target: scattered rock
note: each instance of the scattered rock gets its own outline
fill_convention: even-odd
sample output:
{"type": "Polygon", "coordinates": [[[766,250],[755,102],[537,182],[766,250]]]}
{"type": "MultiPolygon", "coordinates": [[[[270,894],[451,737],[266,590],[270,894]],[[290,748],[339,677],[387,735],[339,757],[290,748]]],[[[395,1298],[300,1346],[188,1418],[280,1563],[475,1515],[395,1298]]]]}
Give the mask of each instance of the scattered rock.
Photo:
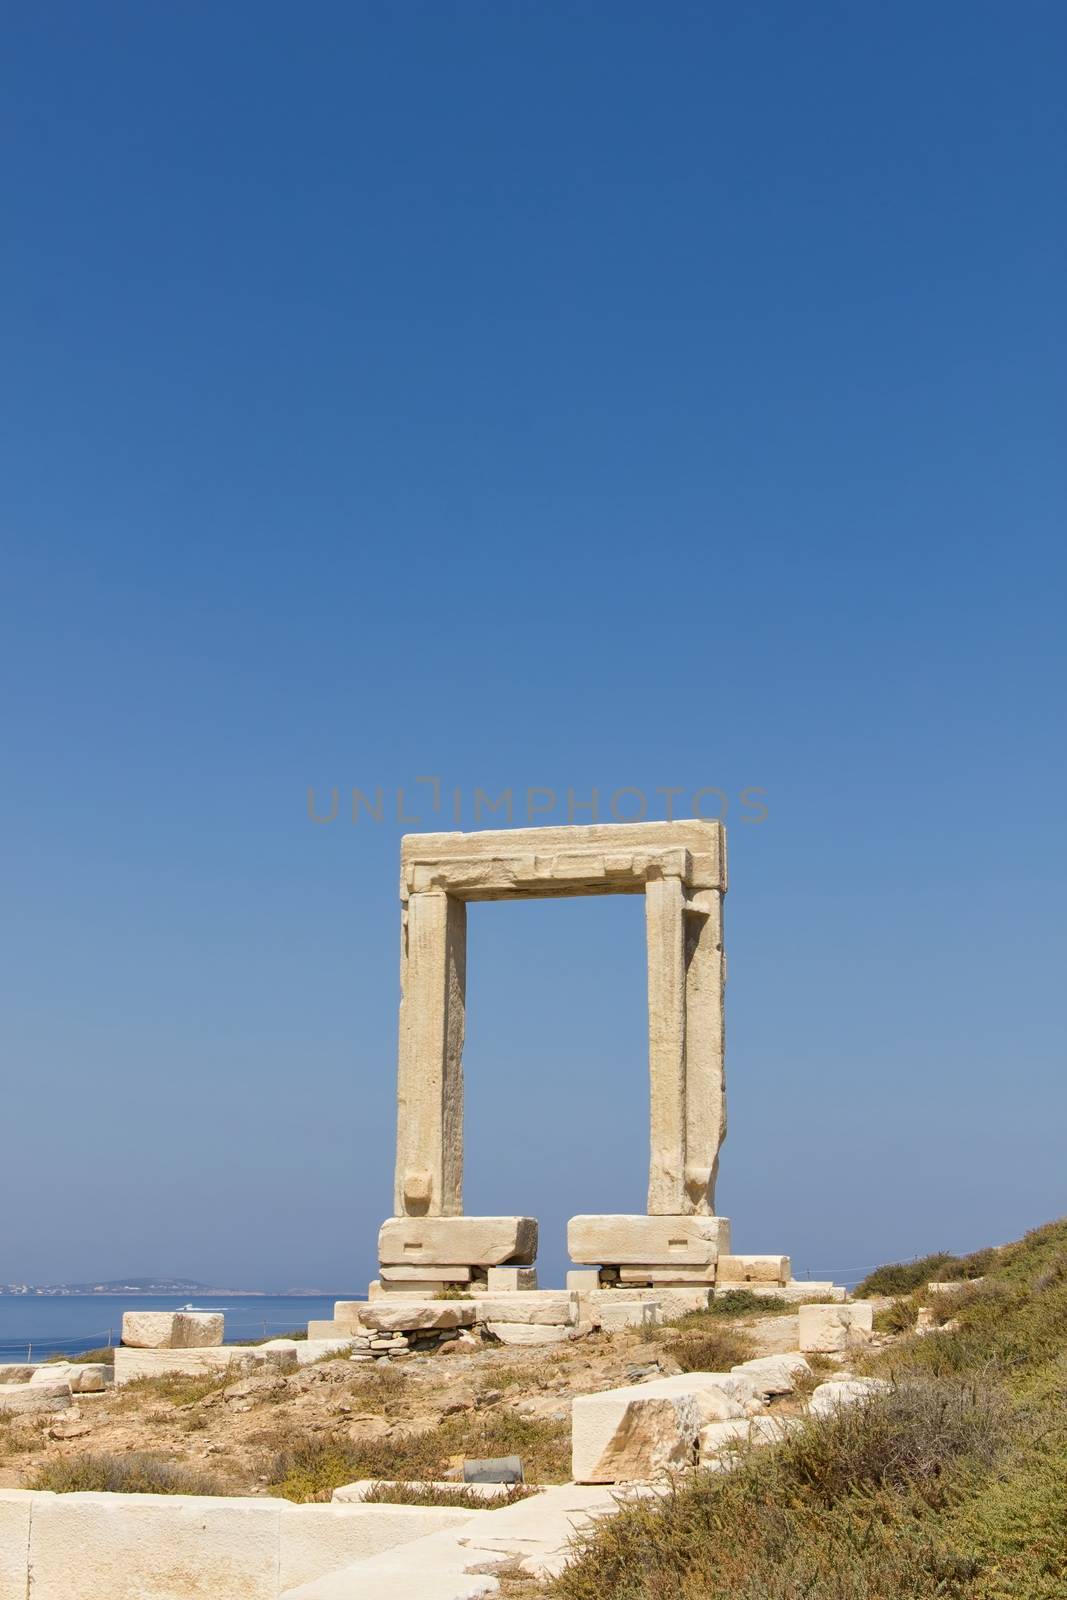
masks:
{"type": "Polygon", "coordinates": [[[83,1436],[92,1431],[91,1425],[80,1419],[75,1411],[71,1410],[68,1414],[58,1417],[50,1426],[49,1433],[52,1438],[58,1440],[66,1440],[83,1436]]]}
{"type": "Polygon", "coordinates": [[[838,1378],[823,1383],[814,1390],[809,1405],[810,1414],[817,1416],[827,1416],[840,1407],[862,1402],[875,1394],[888,1391],[892,1386],[886,1381],[872,1378],[838,1378]]]}

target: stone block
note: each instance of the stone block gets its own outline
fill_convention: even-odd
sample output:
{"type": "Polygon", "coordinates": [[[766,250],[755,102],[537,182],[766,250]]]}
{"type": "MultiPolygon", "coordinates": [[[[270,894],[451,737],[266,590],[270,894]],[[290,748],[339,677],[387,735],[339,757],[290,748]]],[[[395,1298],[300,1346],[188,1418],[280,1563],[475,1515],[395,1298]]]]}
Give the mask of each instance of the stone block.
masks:
{"type": "Polygon", "coordinates": [[[175,1312],[171,1347],[181,1349],[194,1349],[222,1346],[224,1337],[224,1314],[220,1312],[175,1312]]]}
{"type": "Polygon", "coordinates": [[[763,1403],[757,1385],[741,1373],[688,1373],[576,1398],[572,1407],[572,1476],[576,1482],[618,1482],[648,1478],[667,1467],[691,1464],[696,1460],[698,1435],[709,1423],[745,1419],[763,1412],[763,1403]],[[669,1402],[676,1408],[673,1413],[661,1402],[669,1402]]]}
{"type": "Polygon", "coordinates": [[[842,1286],[837,1286],[828,1281],[803,1281],[793,1279],[783,1285],[777,1285],[754,1282],[744,1285],[733,1283],[715,1287],[714,1294],[721,1295],[735,1292],[742,1286],[751,1294],[774,1299],[781,1299],[794,1304],[799,1304],[806,1300],[821,1303],[839,1302],[848,1299],[847,1290],[842,1286]]]}
{"type": "Polygon", "coordinates": [[[714,1264],[720,1252],[730,1249],[730,1225],[727,1218],[690,1215],[661,1216],[631,1215],[583,1215],[570,1218],[567,1231],[568,1251],[572,1260],[581,1264],[702,1266],[714,1264]]]}
{"type": "Polygon", "coordinates": [[[144,1349],[161,1349],[173,1347],[175,1313],[171,1311],[159,1312],[132,1311],[123,1313],[121,1330],[122,1344],[129,1347],[144,1349]]]}
{"type": "Polygon", "coordinates": [[[331,1339],[341,1337],[348,1330],[331,1319],[310,1319],[307,1324],[307,1336],[309,1340],[331,1339]]]}
{"type": "Polygon", "coordinates": [[[621,1292],[605,1297],[592,1314],[593,1323],[606,1332],[619,1331],[630,1328],[645,1328],[659,1325],[661,1319],[659,1303],[653,1300],[628,1300],[621,1292]]]}
{"type": "Polygon", "coordinates": [[[34,1496],[30,1544],[32,1591],[41,1600],[168,1600],[179,1595],[185,1600],[265,1600],[278,1593],[279,1526],[283,1502],[261,1499],[215,1498],[134,1494],[78,1493],[34,1496]]]}
{"type": "Polygon", "coordinates": [[[71,1402],[70,1386],[65,1382],[36,1383],[31,1381],[26,1383],[5,1385],[0,1393],[0,1411],[12,1414],[49,1413],[70,1408],[71,1402]]]}
{"type": "Polygon", "coordinates": [[[362,1321],[365,1328],[379,1332],[406,1332],[424,1330],[450,1330],[472,1325],[476,1319],[475,1302],[462,1300],[418,1301],[400,1299],[396,1301],[380,1301],[369,1303],[363,1308],[362,1321]]]}
{"type": "Polygon", "coordinates": [[[194,1350],[148,1349],[122,1346],[115,1350],[114,1380],[117,1387],[138,1377],[148,1377],[175,1372],[194,1375],[232,1371],[235,1377],[247,1375],[257,1367],[292,1367],[296,1365],[289,1351],[275,1351],[265,1355],[260,1347],[253,1348],[232,1346],[210,1347],[194,1350]]]}
{"type": "Polygon", "coordinates": [[[796,1351],[756,1358],[733,1366],[732,1372],[746,1376],[759,1386],[760,1392],[766,1396],[788,1394],[795,1390],[797,1378],[811,1375],[810,1365],[800,1351],[796,1351]]]}
{"type": "Polygon", "coordinates": [[[505,1295],[479,1297],[476,1303],[478,1320],[494,1322],[516,1322],[538,1324],[572,1324],[577,1321],[578,1305],[575,1297],[563,1291],[518,1291],[505,1295]]]}
{"type": "Polygon", "coordinates": [[[487,1268],[486,1289],[489,1294],[511,1293],[523,1291],[533,1291],[538,1289],[536,1267],[524,1267],[504,1266],[487,1268]]]}
{"type": "MultiPolygon", "coordinates": [[[[367,1301],[350,1301],[335,1301],[333,1318],[334,1324],[338,1327],[358,1332],[361,1326],[361,1314],[367,1307],[367,1301]]],[[[430,1298],[425,1293],[422,1298],[430,1298]]]]}
{"type": "Polygon", "coordinates": [[[219,1346],[223,1343],[224,1325],[224,1313],[156,1312],[134,1311],[124,1313],[122,1319],[122,1344],[133,1348],[154,1349],[172,1348],[183,1349],[219,1346]]]}
{"type": "Polygon", "coordinates": [[[38,1368],[38,1363],[2,1363],[0,1367],[0,1384],[29,1382],[38,1368]]]}
{"type": "Polygon", "coordinates": [[[679,1389],[672,1379],[658,1381],[576,1397],[572,1406],[572,1479],[577,1483],[612,1483],[651,1480],[666,1472],[695,1465],[698,1437],[702,1423],[695,1385],[679,1389]]]}
{"type": "MultiPolygon", "coordinates": [[[[368,1287],[368,1301],[374,1301],[404,1299],[424,1300],[437,1297],[453,1286],[445,1280],[431,1280],[415,1280],[390,1281],[372,1280],[368,1287]]],[[[471,1293],[476,1292],[472,1284],[471,1293]]]]}
{"type": "Polygon", "coordinates": [[[112,1380],[112,1366],[99,1363],[77,1363],[55,1362],[38,1368],[29,1381],[34,1385],[67,1383],[73,1394],[98,1393],[103,1392],[112,1380]]]}
{"type": "Polygon", "coordinates": [[[36,1496],[29,1491],[0,1488],[0,1600],[25,1600],[30,1592],[30,1582],[28,1569],[32,1505],[36,1496]]]}
{"type": "Polygon", "coordinates": [[[717,1264],[713,1261],[703,1265],[688,1265],[684,1264],[664,1265],[649,1264],[620,1266],[618,1270],[618,1282],[622,1285],[646,1286],[650,1288],[695,1286],[710,1289],[717,1281],[717,1264]]]}
{"type": "Polygon", "coordinates": [[[598,1292],[600,1288],[599,1271],[595,1268],[590,1269],[576,1269],[568,1270],[566,1274],[566,1286],[568,1291],[577,1293],[583,1296],[598,1292]]]}
{"type": "Polygon", "coordinates": [[[659,1305],[662,1320],[666,1322],[691,1313],[707,1309],[710,1296],[709,1289],[705,1287],[673,1286],[643,1287],[639,1285],[616,1289],[601,1289],[589,1297],[588,1303],[595,1311],[598,1306],[608,1304],[618,1297],[628,1300],[651,1300],[659,1305]]]}
{"type": "MultiPolygon", "coordinates": [[[[380,1280],[383,1285],[398,1282],[407,1285],[422,1282],[431,1282],[438,1286],[448,1283],[469,1284],[472,1277],[472,1266],[455,1264],[418,1266],[406,1262],[402,1265],[384,1265],[380,1267],[380,1280]]],[[[490,1269],[500,1271],[516,1271],[524,1269],[490,1269]]]]}
{"type": "Polygon", "coordinates": [[[812,1415],[821,1416],[830,1414],[841,1407],[860,1403],[879,1393],[888,1392],[891,1386],[887,1381],[870,1378],[833,1379],[820,1385],[813,1391],[809,1404],[809,1410],[812,1415]]]}
{"type": "Polygon", "coordinates": [[[536,1219],[521,1217],[427,1216],[423,1217],[394,1217],[383,1223],[379,1236],[379,1260],[383,1266],[461,1264],[470,1266],[529,1265],[536,1259],[538,1231],[536,1219]]]}
{"type": "MultiPolygon", "coordinates": [[[[276,1592],[283,1595],[293,1588],[376,1555],[450,1529],[463,1527],[476,1513],[458,1508],[363,1504],[339,1501],[326,1504],[283,1505],[280,1521],[280,1567],[276,1592]]],[[[373,1589],[367,1591],[367,1600],[371,1600],[373,1589]]],[[[232,1600],[228,1591],[224,1600],[232,1600]]]]}
{"type": "Polygon", "coordinates": [[[577,1329],[573,1324],[548,1324],[499,1321],[486,1323],[487,1331],[502,1343],[508,1345],[537,1346],[563,1342],[575,1336],[577,1329]]]}
{"type": "Polygon", "coordinates": [[[353,1337],[342,1338],[290,1340],[282,1338],[270,1340],[258,1347],[263,1353],[274,1352],[291,1353],[297,1368],[313,1364],[326,1356],[347,1357],[354,1347],[353,1337]]]}
{"type": "Polygon", "coordinates": [[[798,1417],[779,1417],[771,1415],[758,1415],[745,1419],[737,1419],[707,1424],[701,1430],[699,1440],[699,1464],[703,1467],[716,1467],[728,1464],[730,1455],[738,1445],[779,1442],[803,1423],[803,1419],[798,1417]]]}
{"type": "Polygon", "coordinates": [[[735,1418],[706,1424],[700,1430],[698,1441],[698,1459],[701,1466],[711,1465],[720,1454],[739,1444],[747,1443],[751,1437],[752,1418],[735,1418]]]}
{"type": "Polygon", "coordinates": [[[802,1352],[835,1353],[868,1342],[873,1328],[873,1307],[869,1302],[858,1301],[842,1304],[820,1305],[801,1305],[798,1312],[799,1322],[799,1345],[802,1352]]]}
{"type": "Polygon", "coordinates": [[[791,1280],[791,1265],[789,1256],[767,1255],[741,1255],[723,1254],[718,1259],[717,1284],[722,1285],[732,1285],[743,1286],[755,1283],[783,1286],[791,1280]]]}

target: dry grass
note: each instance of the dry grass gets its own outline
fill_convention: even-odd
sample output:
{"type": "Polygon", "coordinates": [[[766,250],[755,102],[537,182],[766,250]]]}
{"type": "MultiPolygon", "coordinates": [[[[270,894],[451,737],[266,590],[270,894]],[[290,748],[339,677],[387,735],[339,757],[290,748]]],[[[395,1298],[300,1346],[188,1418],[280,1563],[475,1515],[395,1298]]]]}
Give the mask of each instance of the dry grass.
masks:
{"type": "Polygon", "coordinates": [[[232,1493],[232,1486],[223,1483],[213,1475],[166,1459],[151,1453],[118,1455],[98,1453],[87,1453],[79,1455],[56,1457],[40,1466],[28,1485],[31,1489],[48,1490],[58,1493],[95,1492],[223,1496],[232,1493]]]}
{"type": "Polygon", "coordinates": [[[395,1366],[365,1366],[358,1364],[353,1367],[352,1376],[346,1381],[346,1390],[349,1396],[371,1411],[384,1411],[389,1404],[403,1397],[409,1386],[408,1376],[395,1366]]]}
{"type": "Polygon", "coordinates": [[[164,1373],[159,1375],[134,1378],[121,1387],[120,1396],[133,1404],[139,1404],[144,1401],[159,1400],[174,1406],[194,1404],[250,1375],[240,1366],[232,1362],[226,1369],[216,1372],[205,1372],[201,1374],[164,1373]]]}
{"type": "Polygon", "coordinates": [[[429,1482],[381,1482],[364,1496],[362,1503],[452,1507],[460,1509],[485,1510],[511,1505],[530,1497],[538,1492],[536,1488],[522,1484],[508,1485],[503,1493],[488,1500],[470,1486],[459,1483],[453,1486],[429,1482]]]}
{"type": "Polygon", "coordinates": [[[45,1441],[51,1420],[51,1416],[26,1415],[0,1410],[0,1457],[29,1453],[41,1448],[45,1441]]]}
{"type": "Polygon", "coordinates": [[[108,1346],[68,1355],[59,1353],[48,1357],[46,1364],[57,1363],[86,1364],[88,1363],[114,1365],[115,1351],[114,1346],[108,1346]]]}
{"type": "Polygon", "coordinates": [[[399,1431],[383,1439],[361,1440],[340,1432],[296,1434],[287,1429],[260,1435],[259,1441],[265,1450],[262,1472],[274,1494],[300,1502],[328,1500],[334,1489],[352,1481],[368,1478],[420,1481],[443,1478],[461,1459],[518,1455],[523,1461],[525,1476],[533,1482],[565,1482],[569,1474],[570,1437],[567,1423],[535,1419],[502,1408],[450,1416],[435,1428],[404,1433],[399,1431]]]}
{"type": "Polygon", "coordinates": [[[755,1346],[750,1337],[738,1330],[712,1327],[701,1331],[686,1332],[664,1344],[665,1351],[684,1371],[723,1372],[755,1355],[755,1346]]]}

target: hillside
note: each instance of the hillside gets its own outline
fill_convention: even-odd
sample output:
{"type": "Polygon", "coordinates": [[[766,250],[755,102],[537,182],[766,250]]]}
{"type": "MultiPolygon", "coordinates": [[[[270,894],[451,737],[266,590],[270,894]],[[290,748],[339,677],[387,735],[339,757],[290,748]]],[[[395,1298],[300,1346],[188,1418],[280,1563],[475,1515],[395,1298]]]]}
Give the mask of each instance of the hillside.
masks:
{"type": "Polygon", "coordinates": [[[882,1268],[867,1281],[868,1290],[898,1284],[909,1289],[878,1314],[882,1326],[903,1336],[853,1363],[856,1370],[890,1379],[892,1388],[856,1407],[809,1421],[779,1445],[745,1453],[735,1471],[685,1480],[665,1501],[645,1503],[603,1523],[576,1563],[541,1592],[552,1600],[906,1600],[1061,1600],[1067,1588],[1067,1229],[1067,1219],[1040,1228],[1016,1243],[969,1258],[932,1257],[934,1281],[958,1280],[960,1287],[934,1296],[914,1284],[913,1264],[882,1268]],[[922,1306],[929,1332],[911,1332],[922,1306]]]}

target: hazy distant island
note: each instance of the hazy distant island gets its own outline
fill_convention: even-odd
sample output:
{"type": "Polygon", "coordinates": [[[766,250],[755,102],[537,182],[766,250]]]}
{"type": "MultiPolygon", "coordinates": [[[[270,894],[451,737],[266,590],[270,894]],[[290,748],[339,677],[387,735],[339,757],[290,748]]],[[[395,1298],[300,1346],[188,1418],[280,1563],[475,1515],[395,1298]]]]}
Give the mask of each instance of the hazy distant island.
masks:
{"type": "Polygon", "coordinates": [[[219,1287],[180,1277],[146,1275],[100,1282],[48,1284],[9,1283],[0,1285],[0,1295],[25,1296],[78,1296],[126,1294],[172,1296],[253,1296],[289,1297],[300,1296],[316,1297],[328,1292],[319,1289],[299,1288],[272,1290],[219,1287]]]}

